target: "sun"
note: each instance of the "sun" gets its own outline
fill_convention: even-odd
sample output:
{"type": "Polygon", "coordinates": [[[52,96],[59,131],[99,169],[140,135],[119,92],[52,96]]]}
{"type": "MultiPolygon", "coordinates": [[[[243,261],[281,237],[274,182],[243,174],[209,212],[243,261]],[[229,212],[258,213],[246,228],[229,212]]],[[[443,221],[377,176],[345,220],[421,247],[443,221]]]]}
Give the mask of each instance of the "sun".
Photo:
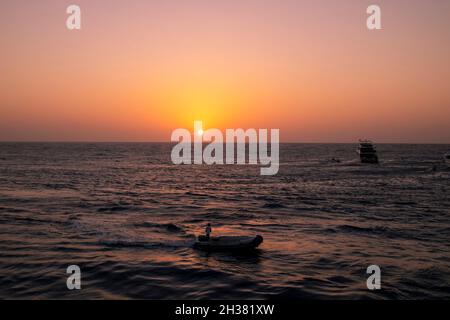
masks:
{"type": "Polygon", "coordinates": [[[205,131],[201,129],[197,131],[197,133],[199,136],[203,136],[204,132],[205,131]]]}

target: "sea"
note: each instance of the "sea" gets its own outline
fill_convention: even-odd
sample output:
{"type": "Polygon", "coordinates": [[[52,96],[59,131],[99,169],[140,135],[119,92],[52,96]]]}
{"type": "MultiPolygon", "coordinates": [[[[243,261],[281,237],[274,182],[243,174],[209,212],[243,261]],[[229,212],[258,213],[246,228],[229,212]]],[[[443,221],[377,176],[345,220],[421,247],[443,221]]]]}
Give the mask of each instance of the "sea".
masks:
{"type": "Polygon", "coordinates": [[[280,144],[280,172],[274,176],[261,176],[259,165],[173,165],[170,158],[172,145],[168,143],[0,143],[0,299],[284,299],[288,300],[309,299],[339,300],[346,299],[450,299],[450,170],[443,163],[443,155],[450,150],[450,145],[378,144],[379,165],[361,164],[356,153],[357,144],[280,144]],[[261,235],[265,239],[259,249],[245,253],[199,251],[192,248],[197,236],[203,233],[206,223],[211,223],[214,235],[261,235]],[[81,290],[69,290],[67,268],[73,265],[80,267],[81,290]],[[367,284],[369,277],[368,266],[379,266],[381,290],[369,290],[367,284]]]}

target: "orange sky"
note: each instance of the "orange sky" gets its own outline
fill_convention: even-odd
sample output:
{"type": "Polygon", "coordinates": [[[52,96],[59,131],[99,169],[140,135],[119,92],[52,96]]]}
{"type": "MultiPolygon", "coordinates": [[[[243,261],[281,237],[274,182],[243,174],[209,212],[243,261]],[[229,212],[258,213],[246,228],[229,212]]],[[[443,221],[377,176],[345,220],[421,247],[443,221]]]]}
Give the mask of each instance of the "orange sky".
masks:
{"type": "Polygon", "coordinates": [[[262,0],[198,0],[110,1],[104,0],[50,1],[7,0],[0,2],[0,141],[169,141],[172,130],[181,127],[192,128],[194,120],[203,120],[205,128],[279,128],[282,142],[353,142],[360,138],[370,138],[378,142],[450,142],[450,1],[439,0],[425,1],[401,0],[376,2],[382,7],[383,31],[367,31],[365,10],[372,1],[262,0]],[[80,5],[82,12],[82,31],[70,31],[65,28],[66,7],[73,3],[80,5]]]}

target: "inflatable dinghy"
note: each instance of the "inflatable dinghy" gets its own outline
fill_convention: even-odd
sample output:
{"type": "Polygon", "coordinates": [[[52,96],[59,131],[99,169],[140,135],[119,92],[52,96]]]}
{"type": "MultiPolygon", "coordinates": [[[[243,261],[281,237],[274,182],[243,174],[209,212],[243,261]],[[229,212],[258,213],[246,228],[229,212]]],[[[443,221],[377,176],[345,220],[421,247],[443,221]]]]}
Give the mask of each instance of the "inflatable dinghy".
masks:
{"type": "Polygon", "coordinates": [[[208,238],[204,236],[199,236],[197,241],[195,243],[193,248],[206,251],[242,251],[256,249],[263,241],[263,237],[259,235],[255,237],[237,236],[228,236],[214,237],[208,238]]]}

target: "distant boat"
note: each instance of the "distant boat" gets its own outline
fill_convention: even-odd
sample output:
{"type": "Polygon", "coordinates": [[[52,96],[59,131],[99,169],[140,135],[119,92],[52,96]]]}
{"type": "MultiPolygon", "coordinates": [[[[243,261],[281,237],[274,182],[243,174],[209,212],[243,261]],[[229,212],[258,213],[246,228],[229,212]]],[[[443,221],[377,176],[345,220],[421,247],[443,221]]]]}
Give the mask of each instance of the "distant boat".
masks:
{"type": "Polygon", "coordinates": [[[445,154],[444,157],[444,161],[448,168],[449,166],[450,168],[450,152],[449,152],[445,154]]]}
{"type": "Polygon", "coordinates": [[[362,163],[378,164],[379,162],[377,153],[376,149],[373,144],[370,140],[360,140],[359,142],[360,144],[357,149],[357,153],[359,154],[361,162],[362,163]]]}

